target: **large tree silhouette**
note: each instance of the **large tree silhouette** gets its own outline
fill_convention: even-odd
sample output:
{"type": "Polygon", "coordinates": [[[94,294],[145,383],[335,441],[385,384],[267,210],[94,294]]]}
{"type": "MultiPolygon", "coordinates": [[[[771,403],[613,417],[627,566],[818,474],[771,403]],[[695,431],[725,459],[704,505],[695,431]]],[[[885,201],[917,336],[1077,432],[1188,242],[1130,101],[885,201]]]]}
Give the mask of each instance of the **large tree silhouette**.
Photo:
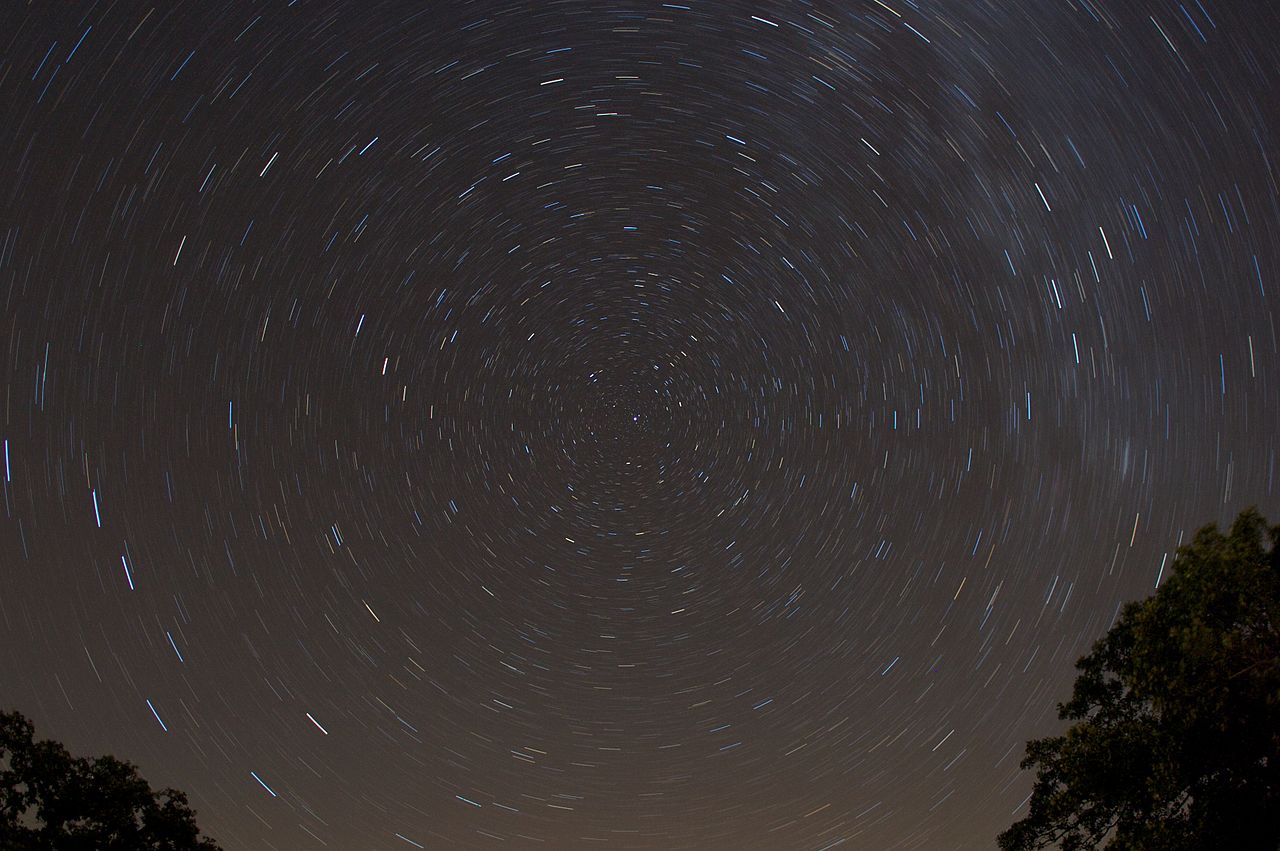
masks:
{"type": "Polygon", "coordinates": [[[1021,767],[1038,770],[1027,815],[998,837],[1003,851],[1058,847],[1066,851],[1100,848],[1112,849],[1274,851],[1280,848],[1280,551],[1280,527],[1268,529],[1262,517],[1252,509],[1239,516],[1226,536],[1210,525],[1178,552],[1173,573],[1152,598],[1129,604],[1112,628],[1076,666],[1080,670],[1070,701],[1059,705],[1059,718],[1074,722],[1064,735],[1030,741],[1021,767]]]}
{"type": "Polygon", "coordinates": [[[19,713],[0,713],[0,849],[7,851],[183,851],[218,851],[219,845],[201,835],[184,793],[171,788],[154,793],[133,765],[108,756],[96,758],[73,758],[57,741],[34,741],[32,724],[19,713]]]}

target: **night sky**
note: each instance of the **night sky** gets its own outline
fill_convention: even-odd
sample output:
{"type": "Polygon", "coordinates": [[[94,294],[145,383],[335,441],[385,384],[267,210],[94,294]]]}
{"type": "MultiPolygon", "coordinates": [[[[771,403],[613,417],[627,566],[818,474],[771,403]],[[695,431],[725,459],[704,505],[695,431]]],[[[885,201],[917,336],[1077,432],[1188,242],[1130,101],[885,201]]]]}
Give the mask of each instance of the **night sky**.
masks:
{"type": "Polygon", "coordinates": [[[74,752],[132,759],[152,785],[186,789],[203,828],[229,850],[330,848],[981,849],[1022,813],[1032,778],[1017,768],[1026,738],[1054,733],[1076,660],[1110,626],[1121,603],[1155,591],[1180,540],[1253,504],[1275,518],[1280,374],[1279,8],[1245,0],[925,0],[601,2],[14,2],[0,11],[0,433],[4,454],[0,555],[0,708],[18,710],[74,752]]]}

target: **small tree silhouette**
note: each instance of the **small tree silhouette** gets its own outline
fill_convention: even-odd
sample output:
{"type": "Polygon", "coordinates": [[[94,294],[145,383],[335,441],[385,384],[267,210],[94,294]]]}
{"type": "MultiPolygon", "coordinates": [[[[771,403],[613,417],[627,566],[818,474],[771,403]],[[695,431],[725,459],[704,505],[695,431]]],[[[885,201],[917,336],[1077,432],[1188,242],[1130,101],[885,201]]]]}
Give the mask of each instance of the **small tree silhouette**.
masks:
{"type": "Polygon", "coordinates": [[[1210,525],[1179,551],[1173,574],[1152,598],[1126,606],[1119,620],[1076,666],[1080,671],[1070,701],[1059,705],[1059,718],[1074,722],[1064,735],[1030,741],[1021,767],[1038,771],[1026,816],[998,837],[1002,851],[1025,851],[1053,847],[1069,851],[1098,848],[1161,851],[1275,851],[1280,845],[1280,594],[1280,527],[1270,529],[1256,510],[1242,512],[1226,536],[1210,525]]]}
{"type": "Polygon", "coordinates": [[[0,847],[8,851],[187,851],[219,851],[219,845],[201,835],[184,793],[170,788],[155,794],[133,765],[108,755],[96,758],[73,758],[61,744],[50,740],[34,741],[32,724],[18,712],[0,713],[0,847]]]}

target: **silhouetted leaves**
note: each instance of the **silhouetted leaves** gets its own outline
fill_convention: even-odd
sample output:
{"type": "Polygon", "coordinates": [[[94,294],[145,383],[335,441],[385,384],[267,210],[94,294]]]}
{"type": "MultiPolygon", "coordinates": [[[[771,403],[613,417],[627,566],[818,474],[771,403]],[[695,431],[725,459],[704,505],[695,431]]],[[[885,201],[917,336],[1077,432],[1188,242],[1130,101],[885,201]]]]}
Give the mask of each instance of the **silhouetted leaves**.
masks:
{"type": "Polygon", "coordinates": [[[1276,619],[1280,611],[1280,527],[1270,530],[1270,547],[1266,543],[1267,524],[1255,510],[1240,514],[1226,537],[1212,525],[1201,530],[1190,545],[1180,549],[1173,574],[1152,598],[1127,605],[1111,629],[1077,665],[1080,672],[1069,701],[1059,706],[1059,718],[1075,722],[1064,735],[1030,741],[1022,767],[1038,771],[1027,816],[1002,833],[998,841],[1003,851],[1023,851],[1054,846],[1064,849],[1268,849],[1280,848],[1280,676],[1280,639],[1276,619]]]}
{"type": "Polygon", "coordinates": [[[16,713],[0,713],[0,847],[6,851],[173,851],[217,851],[218,846],[208,837],[201,837],[185,794],[171,788],[154,793],[134,766],[108,755],[94,759],[72,757],[57,741],[34,741],[34,730],[29,720],[16,713]]]}

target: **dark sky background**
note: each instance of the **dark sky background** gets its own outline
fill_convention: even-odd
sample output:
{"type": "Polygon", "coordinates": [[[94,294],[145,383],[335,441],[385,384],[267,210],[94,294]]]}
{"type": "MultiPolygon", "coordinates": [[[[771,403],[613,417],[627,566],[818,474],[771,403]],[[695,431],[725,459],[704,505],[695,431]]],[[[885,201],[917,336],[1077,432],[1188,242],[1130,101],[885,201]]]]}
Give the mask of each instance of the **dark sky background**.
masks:
{"type": "Polygon", "coordinates": [[[1247,0],[500,2],[33,2],[0,11],[0,351],[4,498],[0,529],[0,702],[77,751],[135,760],[151,783],[187,789],[204,828],[229,850],[322,848],[989,849],[1031,790],[1018,764],[1026,738],[1052,733],[1078,657],[1110,626],[1122,602],[1154,592],[1180,540],[1252,503],[1276,517],[1280,196],[1276,170],[1280,10],[1247,0]]]}

